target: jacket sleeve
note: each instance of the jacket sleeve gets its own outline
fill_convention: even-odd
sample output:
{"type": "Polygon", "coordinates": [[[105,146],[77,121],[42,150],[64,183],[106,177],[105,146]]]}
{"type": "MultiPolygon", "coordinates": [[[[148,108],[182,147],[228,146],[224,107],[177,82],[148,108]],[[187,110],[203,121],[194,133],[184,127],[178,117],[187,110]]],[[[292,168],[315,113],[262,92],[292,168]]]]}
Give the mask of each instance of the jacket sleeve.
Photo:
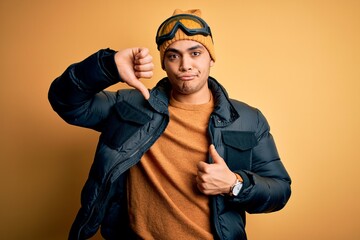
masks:
{"type": "Polygon", "coordinates": [[[270,132],[270,128],[265,118],[259,110],[258,113],[257,129],[258,144],[253,148],[252,157],[252,166],[250,171],[245,170],[237,172],[244,178],[244,186],[239,196],[233,200],[239,202],[245,209],[248,213],[263,213],[276,211],[281,209],[285,206],[291,195],[291,179],[282,163],[278,154],[274,140],[270,132]]]}
{"type": "Polygon", "coordinates": [[[104,89],[120,81],[120,77],[117,71],[114,58],[115,51],[108,49],[104,49],[90,56],[81,62],[70,65],[63,74],[54,80],[51,85],[48,94],[49,101],[52,107],[64,120],[70,124],[94,129],[101,132],[102,127],[102,123],[108,114],[110,107],[116,102],[116,93],[112,92],[104,91],[104,89]]]}

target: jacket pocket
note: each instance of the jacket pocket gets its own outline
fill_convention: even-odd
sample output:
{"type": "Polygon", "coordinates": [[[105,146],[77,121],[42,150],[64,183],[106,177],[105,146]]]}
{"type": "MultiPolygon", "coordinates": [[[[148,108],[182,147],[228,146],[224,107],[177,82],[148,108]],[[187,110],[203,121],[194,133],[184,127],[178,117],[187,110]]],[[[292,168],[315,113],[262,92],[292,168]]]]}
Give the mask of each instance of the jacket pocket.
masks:
{"type": "Polygon", "coordinates": [[[225,151],[225,159],[228,165],[231,170],[251,170],[252,162],[252,150],[258,143],[254,132],[236,131],[222,131],[222,138],[224,143],[225,151]]]}
{"type": "Polygon", "coordinates": [[[150,116],[136,108],[126,102],[120,102],[115,104],[107,120],[104,130],[101,135],[101,140],[110,147],[114,149],[118,148],[126,141],[137,131],[144,125],[151,120],[150,116]]]}

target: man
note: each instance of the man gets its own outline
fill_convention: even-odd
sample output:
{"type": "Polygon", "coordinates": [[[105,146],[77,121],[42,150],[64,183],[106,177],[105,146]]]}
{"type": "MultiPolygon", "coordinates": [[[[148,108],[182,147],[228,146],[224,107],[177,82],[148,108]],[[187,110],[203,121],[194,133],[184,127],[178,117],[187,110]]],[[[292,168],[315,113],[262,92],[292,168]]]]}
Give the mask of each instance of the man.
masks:
{"type": "Polygon", "coordinates": [[[208,74],[215,61],[214,47],[210,28],[200,16],[200,10],[177,11],[158,28],[156,41],[160,54],[162,67],[168,76],[163,79],[150,91],[141,83],[140,78],[151,78],[153,67],[152,58],[147,48],[133,48],[116,52],[109,49],[101,50],[79,63],[73,64],[58,78],[54,80],[49,91],[49,99],[55,111],[68,123],[97,130],[101,133],[94,161],[87,181],[82,192],[82,205],[70,232],[69,239],[86,239],[95,234],[101,224],[101,234],[108,239],[245,239],[245,212],[258,213],[277,211],[284,207],[290,196],[290,178],[280,160],[266,120],[260,111],[241,102],[229,99],[223,87],[208,74]],[[135,88],[110,92],[103,89],[121,81],[135,88]]]}

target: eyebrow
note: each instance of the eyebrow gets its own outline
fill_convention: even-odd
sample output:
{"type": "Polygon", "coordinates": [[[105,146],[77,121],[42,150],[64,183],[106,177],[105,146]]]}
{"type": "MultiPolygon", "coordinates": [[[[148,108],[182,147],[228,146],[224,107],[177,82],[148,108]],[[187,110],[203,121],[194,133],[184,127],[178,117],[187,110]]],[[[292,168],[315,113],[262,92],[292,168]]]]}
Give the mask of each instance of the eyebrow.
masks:
{"type": "MultiPolygon", "coordinates": [[[[192,51],[198,49],[204,49],[204,46],[203,46],[199,44],[194,46],[193,46],[187,49],[186,51],[192,51]]],[[[169,48],[167,49],[166,49],[165,53],[170,52],[181,53],[181,51],[175,48],[169,48]]]]}

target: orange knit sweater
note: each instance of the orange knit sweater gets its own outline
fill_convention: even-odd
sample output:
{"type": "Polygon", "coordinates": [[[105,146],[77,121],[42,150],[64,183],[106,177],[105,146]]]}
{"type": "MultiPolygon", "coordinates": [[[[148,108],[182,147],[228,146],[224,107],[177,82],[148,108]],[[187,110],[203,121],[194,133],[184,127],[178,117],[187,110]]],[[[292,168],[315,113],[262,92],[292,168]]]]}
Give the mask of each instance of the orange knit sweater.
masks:
{"type": "Polygon", "coordinates": [[[207,196],[201,193],[196,187],[197,163],[201,161],[206,161],[208,152],[209,143],[207,135],[208,121],[214,106],[213,99],[206,104],[196,105],[184,104],[171,99],[169,108],[170,116],[170,122],[164,133],[142,158],[139,164],[131,168],[128,180],[128,192],[130,223],[132,229],[142,239],[175,239],[179,240],[204,239],[213,239],[210,228],[209,201],[207,196]]]}

